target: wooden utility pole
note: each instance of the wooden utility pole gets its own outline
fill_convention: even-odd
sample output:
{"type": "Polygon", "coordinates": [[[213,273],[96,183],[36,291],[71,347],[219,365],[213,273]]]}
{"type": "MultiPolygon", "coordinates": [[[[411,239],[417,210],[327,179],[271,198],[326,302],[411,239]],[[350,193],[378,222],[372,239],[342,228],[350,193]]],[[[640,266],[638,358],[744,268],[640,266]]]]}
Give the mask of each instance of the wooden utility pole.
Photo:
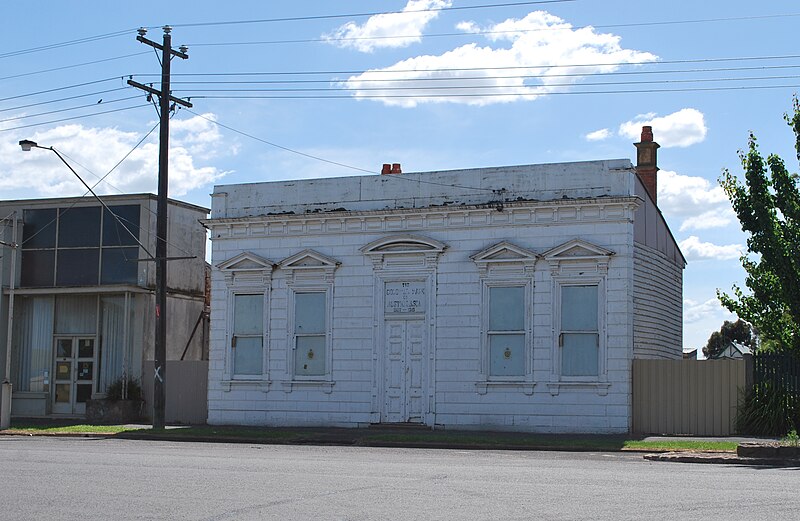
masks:
{"type": "Polygon", "coordinates": [[[146,29],[139,29],[138,41],[162,51],[162,60],[161,89],[157,90],[129,79],[128,84],[159,97],[160,138],[157,206],[156,243],[155,258],[156,266],[156,288],[154,366],[153,429],[163,429],[165,425],[166,379],[166,329],[167,307],[167,244],[168,164],[170,107],[174,103],[191,108],[191,103],[171,96],[170,85],[170,62],[173,55],[188,60],[187,48],[182,46],[179,51],[171,49],[171,28],[165,25],[162,45],[145,38],[146,29]]]}

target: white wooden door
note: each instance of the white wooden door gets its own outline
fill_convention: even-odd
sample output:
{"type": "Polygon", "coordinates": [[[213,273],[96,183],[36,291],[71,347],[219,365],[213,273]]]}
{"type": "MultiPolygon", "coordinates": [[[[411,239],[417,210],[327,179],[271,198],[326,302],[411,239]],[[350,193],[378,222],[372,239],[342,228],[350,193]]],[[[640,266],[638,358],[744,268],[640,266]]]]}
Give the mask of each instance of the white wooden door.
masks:
{"type": "Polygon", "coordinates": [[[424,320],[387,320],[385,330],[384,407],[381,420],[388,423],[423,422],[425,410],[425,350],[426,340],[424,320]]]}
{"type": "Polygon", "coordinates": [[[91,398],[94,381],[95,349],[94,338],[68,337],[60,337],[55,339],[55,355],[54,382],[52,412],[56,414],[84,414],[87,400],[91,398]]]}

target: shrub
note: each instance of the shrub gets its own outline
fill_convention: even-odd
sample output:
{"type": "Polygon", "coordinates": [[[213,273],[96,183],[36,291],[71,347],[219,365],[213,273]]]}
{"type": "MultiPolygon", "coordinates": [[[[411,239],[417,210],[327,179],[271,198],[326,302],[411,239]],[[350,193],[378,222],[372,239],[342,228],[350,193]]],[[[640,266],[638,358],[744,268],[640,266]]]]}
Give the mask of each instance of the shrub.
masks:
{"type": "MultiPolygon", "coordinates": [[[[109,385],[106,391],[106,399],[111,400],[123,400],[123,385],[125,381],[123,377],[119,377],[109,385]]],[[[131,378],[127,378],[127,400],[143,400],[143,393],[138,380],[131,378]]]]}
{"type": "Polygon", "coordinates": [[[794,429],[796,425],[800,424],[800,411],[792,393],[772,382],[764,382],[754,386],[740,400],[736,422],[737,433],[764,436],[780,436],[794,429]]]}

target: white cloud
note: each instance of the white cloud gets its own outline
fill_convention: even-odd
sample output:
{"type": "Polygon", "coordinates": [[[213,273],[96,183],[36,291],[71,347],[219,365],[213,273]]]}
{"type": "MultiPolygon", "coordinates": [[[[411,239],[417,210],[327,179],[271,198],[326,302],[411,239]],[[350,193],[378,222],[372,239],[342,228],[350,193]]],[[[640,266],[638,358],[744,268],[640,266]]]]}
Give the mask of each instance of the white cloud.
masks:
{"type": "Polygon", "coordinates": [[[738,259],[745,251],[745,246],[735,244],[727,245],[717,245],[707,242],[702,242],[697,236],[689,236],[686,240],[680,241],[679,246],[684,255],[688,261],[711,260],[725,260],[738,259]]]}
{"type": "Polygon", "coordinates": [[[576,29],[561,19],[542,11],[535,11],[520,19],[512,19],[487,27],[479,27],[475,22],[462,22],[456,27],[468,33],[483,31],[491,43],[500,43],[495,47],[470,43],[441,54],[412,57],[385,68],[370,70],[346,80],[343,85],[352,90],[356,98],[377,99],[388,105],[413,107],[421,103],[460,103],[472,105],[483,105],[535,99],[542,95],[567,89],[587,75],[618,70],[622,63],[656,61],[658,56],[645,52],[622,49],[618,35],[596,33],[592,27],[576,29]]]}
{"type": "Polygon", "coordinates": [[[721,325],[724,320],[729,320],[735,316],[722,306],[717,297],[703,302],[699,302],[688,299],[684,299],[683,306],[684,323],[690,324],[711,319],[718,320],[721,325]]]}
{"type": "Polygon", "coordinates": [[[649,125],[653,127],[654,138],[663,148],[678,147],[687,147],[705,140],[707,129],[703,113],[693,108],[685,108],[665,116],[659,117],[654,113],[643,114],[636,116],[633,120],[620,124],[619,134],[629,139],[639,140],[642,126],[649,125]]]}
{"type": "Polygon", "coordinates": [[[438,16],[439,12],[429,10],[449,7],[453,4],[451,0],[409,0],[402,13],[380,14],[372,16],[363,24],[359,25],[354,22],[349,22],[341,26],[333,32],[322,36],[329,42],[343,48],[353,48],[362,52],[371,52],[378,48],[385,47],[395,48],[408,46],[421,41],[422,32],[428,24],[438,16]]]}
{"type": "MultiPolygon", "coordinates": [[[[51,146],[58,150],[89,185],[93,185],[130,151],[143,138],[144,133],[122,131],[116,128],[93,128],[75,124],[60,126],[28,136],[43,146],[51,146]]],[[[203,118],[197,116],[183,120],[172,119],[169,176],[169,195],[178,197],[193,189],[210,185],[227,173],[213,166],[198,166],[195,161],[208,162],[222,155],[235,153],[235,150],[225,149],[217,127],[203,118]]],[[[76,177],[51,152],[36,150],[25,153],[9,142],[0,145],[0,188],[8,190],[26,190],[26,195],[44,197],[81,195],[87,191],[76,177]]],[[[147,192],[157,192],[159,144],[156,130],[95,189],[98,194],[147,192]]],[[[214,119],[213,114],[205,114],[205,118],[214,119]]]]}
{"type": "Polygon", "coordinates": [[[680,231],[709,229],[724,227],[736,221],[736,217],[731,207],[729,200],[720,186],[701,177],[688,176],[679,174],[673,171],[661,170],[658,174],[658,196],[659,206],[664,214],[669,218],[681,220],[680,231]]]}
{"type": "Polygon", "coordinates": [[[611,135],[611,131],[607,128],[603,128],[589,133],[584,137],[588,141],[600,141],[608,139],[611,135]]]}

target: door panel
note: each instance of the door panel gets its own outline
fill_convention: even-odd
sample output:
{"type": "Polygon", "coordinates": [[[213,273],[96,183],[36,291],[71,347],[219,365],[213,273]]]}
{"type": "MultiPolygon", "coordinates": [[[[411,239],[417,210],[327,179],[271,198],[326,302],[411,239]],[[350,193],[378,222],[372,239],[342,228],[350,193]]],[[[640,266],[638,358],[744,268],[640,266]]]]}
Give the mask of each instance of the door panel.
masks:
{"type": "Polygon", "coordinates": [[[86,401],[91,398],[95,380],[95,338],[63,337],[56,339],[53,404],[52,412],[56,414],[84,414],[86,401]]]}
{"type": "Polygon", "coordinates": [[[424,418],[425,350],[425,333],[424,320],[392,320],[385,323],[385,336],[384,399],[384,409],[381,421],[392,423],[409,422],[422,422],[424,418]]]}

